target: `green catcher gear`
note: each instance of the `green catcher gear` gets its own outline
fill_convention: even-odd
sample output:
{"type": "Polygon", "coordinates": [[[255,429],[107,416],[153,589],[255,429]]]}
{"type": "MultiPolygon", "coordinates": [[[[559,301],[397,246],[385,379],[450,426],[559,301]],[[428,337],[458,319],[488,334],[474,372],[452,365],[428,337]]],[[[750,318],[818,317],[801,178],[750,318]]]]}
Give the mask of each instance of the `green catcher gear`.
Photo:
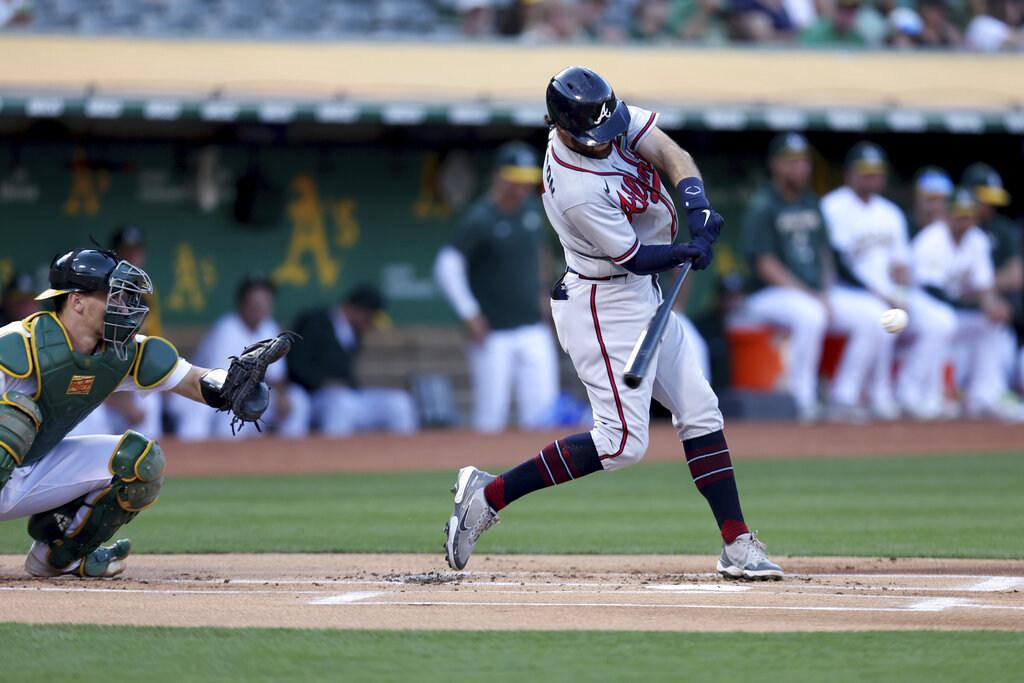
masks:
{"type": "Polygon", "coordinates": [[[26,319],[25,324],[31,333],[32,369],[38,379],[38,388],[32,398],[39,404],[43,417],[40,433],[22,463],[26,465],[39,459],[58,443],[79,423],[111,394],[133,369],[139,350],[139,344],[132,342],[127,359],[121,360],[109,346],[105,346],[103,352],[97,355],[85,355],[74,352],[70,346],[66,329],[53,312],[43,312],[26,319]]]}
{"type": "Polygon", "coordinates": [[[36,540],[49,544],[48,564],[57,571],[65,569],[76,560],[87,557],[122,526],[156,501],[163,482],[164,454],[157,443],[129,429],[118,444],[109,465],[113,477],[109,487],[50,511],[33,515],[28,522],[28,533],[36,540]]]}
{"type": "Polygon", "coordinates": [[[36,437],[42,417],[42,413],[36,403],[29,397],[21,392],[9,391],[0,396],[0,490],[6,484],[15,468],[21,465],[24,457],[31,447],[36,437]]]}

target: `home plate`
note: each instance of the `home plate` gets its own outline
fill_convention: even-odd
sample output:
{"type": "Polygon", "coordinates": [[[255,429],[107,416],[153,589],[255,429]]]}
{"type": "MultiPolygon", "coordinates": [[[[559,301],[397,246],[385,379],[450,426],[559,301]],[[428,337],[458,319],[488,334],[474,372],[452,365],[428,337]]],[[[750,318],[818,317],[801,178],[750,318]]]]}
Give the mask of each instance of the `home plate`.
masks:
{"type": "Polygon", "coordinates": [[[670,585],[658,585],[648,586],[649,588],[667,591],[689,593],[736,593],[751,590],[750,586],[723,584],[674,584],[670,585]]]}

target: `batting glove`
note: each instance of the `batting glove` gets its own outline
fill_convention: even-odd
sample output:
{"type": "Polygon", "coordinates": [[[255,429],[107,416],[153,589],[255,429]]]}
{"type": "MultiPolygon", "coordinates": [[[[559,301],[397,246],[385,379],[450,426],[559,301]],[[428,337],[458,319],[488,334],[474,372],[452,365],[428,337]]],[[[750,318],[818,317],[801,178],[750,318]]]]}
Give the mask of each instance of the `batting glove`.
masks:
{"type": "Polygon", "coordinates": [[[720,235],[724,220],[722,216],[712,209],[705,195],[704,188],[702,181],[696,177],[684,178],[677,185],[677,190],[684,201],[684,207],[687,213],[687,221],[691,238],[704,237],[709,244],[714,243],[720,235]]]}
{"type": "Polygon", "coordinates": [[[711,263],[713,256],[713,251],[711,243],[704,237],[699,236],[690,242],[676,245],[675,250],[675,255],[679,258],[680,262],[687,259],[691,259],[693,270],[702,270],[707,268],[711,263]]]}

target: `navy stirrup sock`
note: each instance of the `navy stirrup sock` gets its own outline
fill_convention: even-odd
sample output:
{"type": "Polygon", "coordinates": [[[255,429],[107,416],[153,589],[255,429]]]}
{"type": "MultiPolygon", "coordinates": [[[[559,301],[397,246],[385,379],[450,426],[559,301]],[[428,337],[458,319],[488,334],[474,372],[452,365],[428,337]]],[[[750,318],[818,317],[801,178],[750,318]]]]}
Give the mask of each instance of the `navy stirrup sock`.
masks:
{"type": "Polygon", "coordinates": [[[590,433],[580,433],[557,440],[543,449],[535,456],[499,476],[485,488],[485,496],[492,508],[498,511],[515,500],[533,491],[569,481],[603,469],[590,433]]]}
{"type": "Polygon", "coordinates": [[[723,432],[720,430],[713,433],[687,440],[683,442],[687,463],[695,484],[710,506],[726,543],[732,543],[739,534],[748,532],[742,513],[730,456],[723,432]]]}

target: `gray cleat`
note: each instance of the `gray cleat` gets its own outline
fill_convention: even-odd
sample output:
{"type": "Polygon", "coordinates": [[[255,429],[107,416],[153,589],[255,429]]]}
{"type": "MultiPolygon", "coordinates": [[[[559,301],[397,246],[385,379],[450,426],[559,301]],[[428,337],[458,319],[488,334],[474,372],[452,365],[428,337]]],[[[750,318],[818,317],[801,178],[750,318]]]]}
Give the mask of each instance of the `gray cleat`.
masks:
{"type": "Polygon", "coordinates": [[[494,524],[499,523],[498,513],[491,508],[484,495],[484,488],[498,477],[470,466],[460,469],[455,486],[451,490],[454,495],[454,511],[444,530],[447,536],[444,545],[448,564],[454,569],[462,570],[465,566],[480,534],[494,524]]]}
{"type": "Polygon", "coordinates": [[[744,533],[737,537],[733,543],[727,545],[723,543],[723,551],[717,563],[717,571],[727,578],[753,580],[781,580],[784,574],[781,568],[770,561],[766,554],[766,546],[757,539],[758,531],[751,533],[744,533]]]}

